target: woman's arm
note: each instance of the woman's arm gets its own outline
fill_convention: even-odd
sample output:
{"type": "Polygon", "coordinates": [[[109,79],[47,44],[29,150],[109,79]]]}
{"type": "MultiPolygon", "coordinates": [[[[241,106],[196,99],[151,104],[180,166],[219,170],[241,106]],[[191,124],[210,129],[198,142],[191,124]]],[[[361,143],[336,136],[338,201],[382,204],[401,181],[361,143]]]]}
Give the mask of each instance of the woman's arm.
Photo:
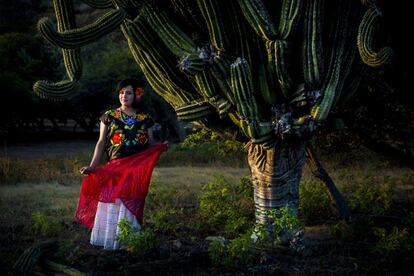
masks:
{"type": "Polygon", "coordinates": [[[106,141],[106,136],[108,131],[108,127],[102,121],[100,124],[100,133],[99,138],[95,147],[94,153],[91,162],[89,166],[82,167],[80,170],[81,175],[82,174],[87,174],[93,171],[97,168],[101,161],[106,141]]]}

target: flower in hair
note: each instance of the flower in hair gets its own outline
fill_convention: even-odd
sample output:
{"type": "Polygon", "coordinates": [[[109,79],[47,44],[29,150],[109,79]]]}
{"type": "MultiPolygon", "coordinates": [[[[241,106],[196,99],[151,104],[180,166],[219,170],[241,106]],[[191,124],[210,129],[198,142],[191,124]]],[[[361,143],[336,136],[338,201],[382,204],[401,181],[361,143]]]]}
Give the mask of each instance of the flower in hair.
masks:
{"type": "Polygon", "coordinates": [[[137,96],[142,97],[144,93],[144,89],[141,87],[137,87],[135,91],[135,96],[137,96]]]}

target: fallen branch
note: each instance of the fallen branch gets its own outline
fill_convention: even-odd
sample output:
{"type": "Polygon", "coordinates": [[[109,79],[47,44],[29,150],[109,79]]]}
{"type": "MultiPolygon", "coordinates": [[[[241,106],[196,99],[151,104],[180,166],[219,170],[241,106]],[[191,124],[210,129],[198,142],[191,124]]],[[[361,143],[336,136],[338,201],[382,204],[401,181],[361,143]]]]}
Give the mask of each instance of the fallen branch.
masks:
{"type": "Polygon", "coordinates": [[[342,219],[348,220],[350,216],[350,212],[347,204],[331,178],[325,170],[322,165],[317,158],[315,153],[309,143],[306,148],[306,152],[307,162],[311,170],[313,175],[322,180],[326,186],[329,192],[328,194],[331,200],[333,206],[338,210],[339,214],[342,219]]]}

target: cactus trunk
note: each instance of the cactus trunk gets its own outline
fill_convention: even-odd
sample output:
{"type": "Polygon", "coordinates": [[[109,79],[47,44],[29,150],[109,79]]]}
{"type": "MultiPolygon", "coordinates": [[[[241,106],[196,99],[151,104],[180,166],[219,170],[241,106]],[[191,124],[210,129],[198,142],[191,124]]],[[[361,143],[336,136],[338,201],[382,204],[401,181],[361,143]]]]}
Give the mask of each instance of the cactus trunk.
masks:
{"type": "Polygon", "coordinates": [[[302,169],[305,161],[305,143],[299,143],[295,145],[283,145],[274,148],[266,149],[261,145],[250,143],[247,144],[248,154],[248,161],[251,173],[254,190],[254,194],[256,222],[266,225],[270,231],[270,226],[272,221],[267,217],[267,211],[271,209],[275,209],[287,206],[297,214],[299,205],[299,185],[302,173],[302,169]]]}

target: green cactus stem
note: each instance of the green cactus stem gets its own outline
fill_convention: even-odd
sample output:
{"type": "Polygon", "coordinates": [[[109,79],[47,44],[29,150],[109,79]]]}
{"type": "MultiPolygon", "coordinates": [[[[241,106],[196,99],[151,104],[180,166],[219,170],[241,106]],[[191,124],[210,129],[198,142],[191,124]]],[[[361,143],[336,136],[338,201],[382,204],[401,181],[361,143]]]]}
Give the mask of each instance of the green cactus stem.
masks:
{"type": "Polygon", "coordinates": [[[112,8],[113,6],[113,2],[110,0],[83,0],[81,1],[85,3],[89,6],[96,9],[105,9],[112,8]]]}
{"type": "Polygon", "coordinates": [[[34,84],[33,89],[35,93],[43,99],[47,99],[59,101],[68,99],[73,93],[77,87],[77,82],[68,80],[66,80],[55,83],[44,81],[38,81],[34,84]]]}
{"type": "Polygon", "coordinates": [[[378,24],[379,19],[379,15],[376,8],[370,7],[366,12],[359,27],[357,39],[357,43],[360,56],[363,62],[369,66],[374,67],[379,67],[383,65],[391,62],[393,55],[393,50],[388,47],[384,47],[377,51],[373,50],[375,49],[373,39],[376,28],[378,24]]]}
{"type": "Polygon", "coordinates": [[[148,22],[150,27],[156,32],[167,47],[172,52],[176,55],[181,57],[190,53],[195,52],[196,48],[194,43],[191,38],[187,35],[175,24],[168,17],[165,12],[158,11],[153,7],[149,7],[147,4],[143,9],[143,13],[144,17],[148,22]]]}
{"type": "Polygon", "coordinates": [[[269,13],[261,0],[239,0],[238,2],[245,17],[251,26],[256,32],[260,36],[267,40],[273,40],[273,38],[277,36],[276,28],[275,27],[271,20],[269,13]]]}
{"type": "Polygon", "coordinates": [[[354,30],[353,25],[356,22],[347,22],[352,15],[353,7],[353,3],[347,2],[337,7],[339,16],[337,19],[334,29],[334,35],[332,38],[331,52],[330,63],[327,72],[327,76],[323,83],[321,90],[322,92],[322,99],[311,109],[311,115],[318,123],[325,121],[332,107],[338,100],[345,84],[346,78],[350,71],[354,60],[356,49],[356,45],[347,39],[354,30]]]}
{"type": "Polygon", "coordinates": [[[116,9],[108,12],[91,24],[78,29],[74,29],[61,32],[56,32],[50,19],[48,18],[43,18],[38,21],[38,29],[42,36],[52,44],[58,47],[69,49],[75,49],[91,43],[95,41],[119,27],[125,17],[125,11],[122,9],[116,9]]]}
{"type": "MultiPolygon", "coordinates": [[[[67,31],[72,29],[76,29],[75,17],[73,4],[72,0],[55,0],[53,1],[55,13],[57,20],[57,27],[59,32],[67,31]]],[[[80,55],[80,49],[62,49],[62,53],[66,70],[70,80],[78,81],[81,76],[82,65],[80,55]]]]}
{"type": "Polygon", "coordinates": [[[323,3],[325,0],[306,1],[306,10],[304,22],[305,26],[304,25],[303,53],[306,62],[303,63],[304,78],[307,85],[312,89],[318,89],[322,81],[322,77],[324,72],[324,63],[323,34],[323,3]]]}
{"type": "Polygon", "coordinates": [[[279,32],[278,35],[280,39],[286,40],[295,30],[297,28],[301,13],[302,13],[302,0],[284,0],[282,4],[282,8],[280,16],[279,32]]]}
{"type": "Polygon", "coordinates": [[[210,38],[211,43],[217,50],[222,51],[226,49],[228,45],[228,38],[226,38],[226,34],[223,27],[226,25],[223,22],[223,15],[220,11],[220,6],[216,0],[197,0],[198,6],[206,22],[210,38]]]}

